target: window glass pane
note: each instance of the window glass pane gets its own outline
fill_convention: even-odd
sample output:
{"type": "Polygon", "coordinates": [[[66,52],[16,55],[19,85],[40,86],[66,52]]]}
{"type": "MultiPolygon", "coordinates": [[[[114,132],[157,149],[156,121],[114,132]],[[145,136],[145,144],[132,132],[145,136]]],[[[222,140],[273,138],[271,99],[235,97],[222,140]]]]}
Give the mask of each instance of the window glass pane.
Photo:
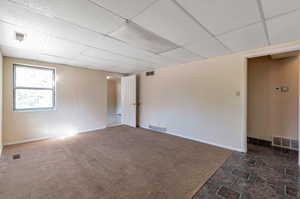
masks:
{"type": "Polygon", "coordinates": [[[20,89],[16,89],[15,92],[15,108],[18,109],[25,109],[44,108],[52,108],[53,106],[53,91],[51,90],[46,90],[20,89]]]}
{"type": "Polygon", "coordinates": [[[48,69],[44,69],[34,68],[30,67],[16,66],[15,71],[15,86],[18,87],[26,87],[45,88],[52,88],[53,86],[53,70],[48,69]]]}

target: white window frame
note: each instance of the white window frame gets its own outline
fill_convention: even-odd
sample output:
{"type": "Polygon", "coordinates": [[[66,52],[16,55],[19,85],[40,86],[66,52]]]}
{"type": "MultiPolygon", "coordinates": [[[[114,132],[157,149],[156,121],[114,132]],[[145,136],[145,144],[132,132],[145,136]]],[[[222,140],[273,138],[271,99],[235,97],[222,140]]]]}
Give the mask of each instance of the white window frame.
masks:
{"type": "Polygon", "coordinates": [[[46,111],[55,110],[56,106],[56,69],[51,67],[36,66],[32,65],[22,64],[17,63],[13,64],[13,111],[16,112],[21,112],[40,111],[46,111]],[[48,88],[30,87],[17,87],[16,84],[16,69],[18,66],[42,70],[48,70],[52,71],[53,75],[52,83],[53,87],[52,88],[48,88]],[[38,90],[51,90],[52,92],[52,101],[53,99],[52,107],[43,107],[35,108],[17,109],[16,106],[16,91],[17,89],[21,89],[38,90]]]}

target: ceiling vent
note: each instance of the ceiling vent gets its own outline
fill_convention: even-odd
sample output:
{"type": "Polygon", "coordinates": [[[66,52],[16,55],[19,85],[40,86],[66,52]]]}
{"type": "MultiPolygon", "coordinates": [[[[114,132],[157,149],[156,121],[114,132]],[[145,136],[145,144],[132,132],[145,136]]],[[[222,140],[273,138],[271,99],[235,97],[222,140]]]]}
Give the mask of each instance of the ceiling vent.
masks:
{"type": "Polygon", "coordinates": [[[178,48],[179,46],[159,36],[154,33],[147,30],[131,21],[127,21],[126,25],[122,27],[118,30],[111,34],[111,36],[129,44],[153,53],[158,54],[169,51],[170,50],[178,48]]]}
{"type": "Polygon", "coordinates": [[[155,72],[153,71],[148,71],[147,73],[146,71],[146,76],[154,76],[155,72]]]}
{"type": "Polygon", "coordinates": [[[17,41],[21,42],[24,41],[25,37],[25,34],[17,32],[16,33],[15,37],[17,41]]]}

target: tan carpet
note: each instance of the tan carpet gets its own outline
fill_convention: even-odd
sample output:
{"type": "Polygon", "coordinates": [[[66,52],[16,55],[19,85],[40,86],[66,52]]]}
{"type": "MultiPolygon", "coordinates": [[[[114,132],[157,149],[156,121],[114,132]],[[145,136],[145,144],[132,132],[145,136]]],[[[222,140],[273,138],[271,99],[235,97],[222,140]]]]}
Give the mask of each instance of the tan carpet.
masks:
{"type": "Polygon", "coordinates": [[[11,199],[110,199],[190,199],[196,192],[223,163],[230,156],[231,151],[169,135],[158,133],[143,129],[137,129],[121,126],[75,136],[64,140],[54,139],[33,143],[10,146],[4,148],[4,154],[0,161],[0,198],[11,199]],[[21,153],[21,159],[12,160],[12,154],[21,153]]]}

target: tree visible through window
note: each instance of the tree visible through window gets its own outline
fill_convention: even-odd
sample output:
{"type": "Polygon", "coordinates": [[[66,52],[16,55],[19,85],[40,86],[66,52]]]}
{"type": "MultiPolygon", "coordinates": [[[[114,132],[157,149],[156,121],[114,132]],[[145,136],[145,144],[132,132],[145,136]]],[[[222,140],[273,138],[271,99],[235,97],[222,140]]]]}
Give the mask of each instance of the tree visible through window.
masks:
{"type": "Polygon", "coordinates": [[[15,111],[37,110],[41,110],[45,109],[47,110],[55,108],[55,71],[54,69],[38,67],[28,66],[16,64],[14,66],[14,85],[13,89],[14,97],[14,103],[13,101],[15,111]]]}

